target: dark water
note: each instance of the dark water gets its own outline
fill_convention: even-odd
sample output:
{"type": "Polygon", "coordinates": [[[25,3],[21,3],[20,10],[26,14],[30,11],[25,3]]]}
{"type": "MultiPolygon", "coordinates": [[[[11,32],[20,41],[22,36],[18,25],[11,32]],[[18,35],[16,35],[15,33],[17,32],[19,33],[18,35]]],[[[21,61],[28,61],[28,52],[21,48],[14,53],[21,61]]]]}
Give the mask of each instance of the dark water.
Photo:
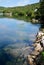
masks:
{"type": "MultiPolygon", "coordinates": [[[[22,20],[11,19],[11,18],[0,18],[0,65],[14,65],[15,64],[15,65],[18,65],[18,64],[20,65],[19,63],[18,64],[16,64],[17,63],[17,59],[15,58],[14,62],[13,62],[13,58],[12,58],[13,57],[8,54],[9,53],[9,51],[12,51],[10,53],[13,52],[12,55],[14,55],[14,52],[16,52],[17,49],[20,49],[18,50],[18,53],[21,51],[21,48],[25,48],[25,47],[31,46],[35,39],[36,39],[36,34],[37,34],[37,32],[39,31],[40,25],[39,24],[33,24],[29,22],[26,22],[22,20]],[[12,61],[10,62],[10,61],[12,61]],[[20,51],[19,50],[20,50],[20,51]],[[8,52],[8,53],[7,53],[8,52]]],[[[21,61],[20,62],[22,63],[21,61]]],[[[23,53],[23,52],[22,52],[23,53]]],[[[20,59],[21,60],[21,59],[20,59]]]]}

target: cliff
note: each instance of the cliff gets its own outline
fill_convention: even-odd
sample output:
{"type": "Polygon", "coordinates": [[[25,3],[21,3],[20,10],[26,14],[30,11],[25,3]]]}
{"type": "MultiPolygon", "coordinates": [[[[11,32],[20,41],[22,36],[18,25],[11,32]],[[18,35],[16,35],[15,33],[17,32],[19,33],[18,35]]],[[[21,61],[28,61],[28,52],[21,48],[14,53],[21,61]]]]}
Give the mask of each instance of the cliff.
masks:
{"type": "Polygon", "coordinates": [[[28,63],[29,65],[44,65],[44,53],[43,56],[42,56],[42,52],[44,52],[44,32],[40,31],[38,32],[38,34],[37,34],[37,38],[35,42],[33,45],[34,46],[34,49],[33,52],[30,55],[27,56],[28,63]],[[43,58],[42,57],[43,57],[43,58]]]}

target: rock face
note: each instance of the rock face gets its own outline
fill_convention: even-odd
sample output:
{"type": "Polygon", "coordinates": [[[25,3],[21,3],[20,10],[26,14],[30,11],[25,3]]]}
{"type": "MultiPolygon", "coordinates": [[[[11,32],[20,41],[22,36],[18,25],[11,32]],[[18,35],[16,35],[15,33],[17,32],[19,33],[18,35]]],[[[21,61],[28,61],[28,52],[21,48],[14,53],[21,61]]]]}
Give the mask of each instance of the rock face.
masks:
{"type": "Polygon", "coordinates": [[[32,23],[38,23],[39,21],[38,20],[33,18],[32,21],[32,23]]]}
{"type": "Polygon", "coordinates": [[[44,36],[42,36],[42,38],[41,42],[43,45],[44,48],[44,36]]]}
{"type": "Polygon", "coordinates": [[[44,34],[41,30],[39,33],[38,31],[36,42],[35,40],[35,44],[33,44],[34,48],[33,52],[29,55],[27,56],[28,64],[31,65],[41,65],[43,64],[39,63],[40,58],[40,54],[44,49],[44,34]]]}

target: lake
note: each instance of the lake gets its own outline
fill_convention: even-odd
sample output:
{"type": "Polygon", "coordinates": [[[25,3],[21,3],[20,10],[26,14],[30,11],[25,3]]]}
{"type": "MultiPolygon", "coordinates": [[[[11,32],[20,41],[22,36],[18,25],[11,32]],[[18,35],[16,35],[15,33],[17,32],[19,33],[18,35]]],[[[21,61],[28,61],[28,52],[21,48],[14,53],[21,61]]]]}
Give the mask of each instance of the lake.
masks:
{"type": "MultiPolygon", "coordinates": [[[[36,38],[37,32],[39,31],[40,25],[38,24],[32,24],[32,23],[21,20],[14,19],[10,18],[0,18],[0,65],[15,65],[13,64],[18,65],[19,64],[20,65],[20,62],[23,63],[20,61],[21,59],[17,61],[16,57],[20,58],[19,57],[19,56],[23,56],[24,54],[25,58],[27,56],[30,51],[31,53],[30,48],[31,46],[32,48],[32,45],[36,38]],[[28,48],[28,49],[27,50],[27,48],[28,48]],[[12,58],[12,56],[13,56],[13,57],[12,58]],[[15,56],[15,57],[14,58],[14,56],[15,56]],[[16,60],[13,60],[14,59],[16,60]],[[18,61],[19,61],[19,62],[18,63],[18,61]]],[[[22,64],[21,63],[21,65],[22,65],[22,64]]]]}

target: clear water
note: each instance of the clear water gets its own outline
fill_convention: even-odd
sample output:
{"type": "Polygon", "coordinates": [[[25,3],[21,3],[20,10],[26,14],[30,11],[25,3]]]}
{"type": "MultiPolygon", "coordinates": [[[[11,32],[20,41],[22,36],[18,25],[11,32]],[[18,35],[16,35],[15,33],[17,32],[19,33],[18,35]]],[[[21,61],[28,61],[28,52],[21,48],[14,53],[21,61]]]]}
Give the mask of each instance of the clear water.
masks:
{"type": "MultiPolygon", "coordinates": [[[[32,24],[32,23],[21,20],[19,20],[8,18],[0,18],[0,64],[3,65],[7,65],[5,63],[8,61],[8,54],[7,56],[4,50],[4,47],[6,51],[6,48],[12,48],[13,49],[14,47],[14,50],[18,48],[23,48],[29,46],[31,46],[35,39],[36,39],[36,35],[39,30],[40,26],[39,24],[32,24]],[[7,61],[5,61],[6,59],[7,61]],[[5,60],[4,61],[4,59],[5,59],[5,60]],[[3,63],[2,64],[2,62],[3,62],[3,63]]],[[[9,58],[10,58],[10,57],[9,56],[9,58]]]]}

